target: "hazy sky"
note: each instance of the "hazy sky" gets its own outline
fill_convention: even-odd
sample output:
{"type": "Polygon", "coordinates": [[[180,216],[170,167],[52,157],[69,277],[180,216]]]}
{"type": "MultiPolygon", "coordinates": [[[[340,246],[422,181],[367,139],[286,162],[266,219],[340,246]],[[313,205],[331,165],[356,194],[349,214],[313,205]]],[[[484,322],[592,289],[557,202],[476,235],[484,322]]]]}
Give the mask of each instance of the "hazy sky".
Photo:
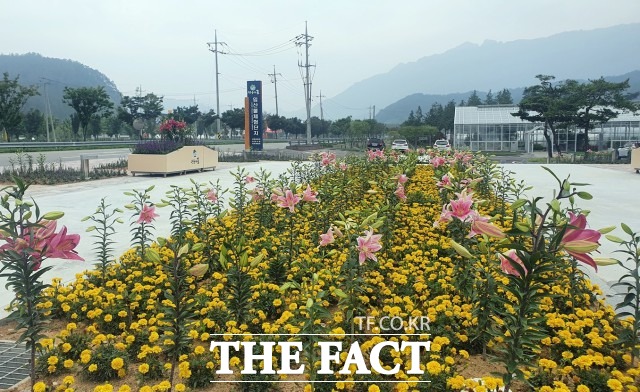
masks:
{"type": "MultiPolygon", "coordinates": [[[[219,54],[221,112],[242,105],[247,80],[263,80],[264,92],[264,110],[275,112],[274,86],[268,75],[276,66],[279,110],[286,113],[304,107],[303,88],[298,62],[304,62],[304,49],[294,46],[294,38],[303,33],[307,20],[309,35],[313,36],[310,58],[314,97],[323,94],[328,99],[361,80],[389,70],[399,63],[411,62],[425,56],[440,53],[466,42],[481,43],[487,39],[501,41],[544,37],[564,31],[583,30],[640,22],[640,0],[400,0],[394,1],[372,0],[226,0],[0,0],[0,54],[36,52],[45,56],[76,60],[100,71],[109,77],[125,95],[134,95],[137,88],[173,99],[195,100],[202,107],[215,107],[214,54],[208,50],[207,42],[213,42],[215,29],[219,40],[227,44],[219,48],[229,54],[219,54]]],[[[365,117],[366,108],[354,108],[356,114],[359,109],[365,117]]]]}

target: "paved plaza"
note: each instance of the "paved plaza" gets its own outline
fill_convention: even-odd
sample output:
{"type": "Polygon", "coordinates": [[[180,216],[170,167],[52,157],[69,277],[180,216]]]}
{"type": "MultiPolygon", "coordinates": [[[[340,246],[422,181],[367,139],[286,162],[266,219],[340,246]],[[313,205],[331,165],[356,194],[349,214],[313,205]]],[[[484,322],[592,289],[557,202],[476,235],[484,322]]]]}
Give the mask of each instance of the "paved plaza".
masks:
{"type": "MultiPolygon", "coordinates": [[[[233,179],[230,173],[237,170],[239,164],[221,163],[216,170],[180,176],[161,177],[155,176],[143,176],[116,178],[97,181],[54,186],[32,186],[28,194],[38,203],[42,211],[64,211],[65,215],[58,224],[68,226],[69,233],[79,233],[82,237],[76,251],[87,261],[83,262],[52,259],[46,261],[46,265],[53,265],[53,269],[44,276],[46,280],[59,276],[64,283],[73,280],[75,274],[91,267],[95,259],[91,234],[84,231],[91,225],[91,221],[81,222],[82,218],[93,213],[103,196],[112,207],[122,207],[132,199],[123,192],[135,189],[141,190],[155,184],[151,201],[158,202],[172,185],[191,187],[191,178],[199,182],[220,181],[222,188],[232,188],[233,179]]],[[[573,182],[583,182],[592,184],[581,189],[593,194],[593,200],[578,200],[580,208],[591,210],[588,220],[591,227],[596,229],[624,222],[634,229],[640,231],[640,214],[637,210],[640,191],[640,175],[635,173],[627,164],[614,167],[551,164],[546,166],[552,169],[560,179],[570,175],[573,182]]],[[[515,173],[514,178],[523,180],[534,187],[528,194],[550,198],[557,185],[552,176],[536,164],[504,164],[505,168],[515,173]]],[[[119,226],[115,237],[115,254],[119,255],[130,247],[130,211],[125,211],[123,217],[126,222],[119,226]]],[[[253,174],[262,167],[276,177],[291,167],[289,162],[240,163],[240,167],[253,174]]],[[[588,271],[593,280],[601,285],[617,280],[621,273],[620,266],[600,267],[598,274],[588,271]]],[[[155,236],[168,236],[169,230],[169,209],[157,209],[160,215],[155,224],[155,236]]],[[[0,281],[0,319],[8,314],[4,309],[11,301],[12,293],[4,287],[4,281],[0,281]]],[[[614,256],[615,245],[603,238],[600,257],[614,256]]],[[[624,238],[624,233],[618,229],[613,233],[624,238]]]]}

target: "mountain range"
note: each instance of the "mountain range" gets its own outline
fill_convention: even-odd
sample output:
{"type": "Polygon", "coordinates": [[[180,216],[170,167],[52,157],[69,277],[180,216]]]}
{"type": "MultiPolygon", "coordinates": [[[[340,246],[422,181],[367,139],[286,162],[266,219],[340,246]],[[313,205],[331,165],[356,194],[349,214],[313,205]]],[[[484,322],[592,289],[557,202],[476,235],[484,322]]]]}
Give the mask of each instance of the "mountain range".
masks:
{"type": "Polygon", "coordinates": [[[48,100],[53,116],[60,119],[66,119],[74,112],[72,108],[62,101],[64,87],[90,87],[103,86],[111,99],[117,107],[121,100],[121,95],[116,86],[106,75],[77,61],[45,57],[35,53],[20,54],[0,55],[0,74],[8,72],[11,79],[19,77],[18,81],[21,85],[32,86],[38,86],[39,95],[30,98],[25,106],[24,110],[37,109],[45,113],[46,102],[48,100]]]}
{"type": "MultiPolygon", "coordinates": [[[[504,88],[521,88],[539,83],[534,76],[540,74],[554,75],[556,80],[573,79],[581,80],[594,79],[608,75],[624,75],[640,68],[640,23],[590,30],[570,31],[543,38],[518,40],[506,42],[486,41],[481,44],[466,43],[442,53],[420,58],[414,62],[399,64],[388,72],[370,77],[354,84],[339,94],[322,102],[334,118],[341,118],[352,114],[350,108],[376,105],[381,116],[387,111],[384,117],[375,117],[382,122],[395,122],[400,118],[389,113],[401,110],[389,106],[414,94],[443,95],[438,101],[444,105],[450,98],[460,100],[473,90],[484,91],[492,90],[494,94],[504,88]]],[[[404,114],[401,119],[406,119],[408,112],[403,108],[404,114]]],[[[416,109],[416,104],[408,110],[416,109]]]]}

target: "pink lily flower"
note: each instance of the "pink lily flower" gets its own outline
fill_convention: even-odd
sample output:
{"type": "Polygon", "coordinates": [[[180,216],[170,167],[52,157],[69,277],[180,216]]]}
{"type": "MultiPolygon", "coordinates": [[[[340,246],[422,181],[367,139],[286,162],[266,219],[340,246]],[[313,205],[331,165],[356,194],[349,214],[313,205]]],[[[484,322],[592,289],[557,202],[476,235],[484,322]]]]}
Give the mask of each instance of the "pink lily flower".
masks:
{"type": "Polygon", "coordinates": [[[597,250],[600,245],[598,241],[602,235],[599,231],[591,229],[586,229],[587,222],[584,214],[575,215],[573,212],[569,212],[570,221],[566,230],[560,242],[560,248],[576,259],[586,264],[592,266],[597,272],[597,266],[594,260],[588,253],[597,250]]]}
{"type": "Polygon", "coordinates": [[[380,243],[380,239],[383,237],[380,234],[376,235],[373,234],[373,229],[364,231],[365,236],[363,238],[362,236],[357,238],[357,248],[359,252],[359,261],[360,265],[364,264],[365,260],[369,259],[377,262],[377,258],[374,253],[382,249],[382,245],[380,243]]]}
{"type": "Polygon", "coordinates": [[[468,217],[470,217],[472,213],[471,207],[473,203],[472,193],[467,194],[466,189],[461,192],[456,194],[459,198],[450,202],[449,204],[451,211],[451,215],[456,218],[460,219],[462,221],[466,221],[468,217]]]}
{"type": "Polygon", "coordinates": [[[433,158],[430,161],[434,168],[436,168],[446,163],[446,159],[440,156],[437,156],[433,158]]]}
{"type": "Polygon", "coordinates": [[[325,167],[328,166],[332,165],[336,160],[336,155],[333,153],[324,152],[322,153],[321,154],[321,166],[325,167]]]}
{"type": "Polygon", "coordinates": [[[447,186],[451,186],[452,184],[450,177],[449,178],[448,174],[446,174],[442,176],[441,181],[439,181],[435,184],[439,188],[443,188],[447,186]]]}
{"type": "Polygon", "coordinates": [[[325,246],[330,244],[334,242],[335,238],[333,233],[333,229],[330,227],[326,233],[320,235],[321,240],[319,244],[319,246],[325,246]]]}
{"type": "Polygon", "coordinates": [[[347,164],[343,162],[339,164],[339,169],[343,171],[346,171],[347,169],[347,164]]]}
{"type": "Polygon", "coordinates": [[[80,235],[76,234],[71,234],[67,235],[67,229],[64,225],[60,231],[48,239],[45,257],[84,261],[84,259],[78,255],[74,249],[78,244],[80,240],[80,235]]]}
{"type": "Polygon", "coordinates": [[[397,178],[399,184],[405,184],[408,180],[408,176],[407,178],[406,174],[400,174],[402,175],[398,175],[397,178]]]}
{"type": "Polygon", "coordinates": [[[159,215],[155,213],[155,206],[149,206],[145,204],[143,206],[138,219],[136,222],[137,224],[144,223],[151,223],[155,218],[159,216],[159,215]]]}
{"type": "Polygon", "coordinates": [[[290,212],[295,212],[295,206],[300,202],[300,197],[296,195],[290,190],[286,190],[283,196],[277,196],[277,200],[278,202],[277,206],[284,208],[289,208],[290,212]]]}
{"type": "Polygon", "coordinates": [[[398,185],[396,190],[394,193],[398,198],[399,199],[403,201],[406,201],[407,197],[405,193],[405,189],[403,185],[399,184],[398,185]]]}
{"type": "Polygon", "coordinates": [[[494,225],[488,222],[488,218],[482,217],[478,217],[481,219],[473,219],[470,232],[468,238],[474,237],[476,235],[480,234],[484,234],[490,237],[499,238],[504,238],[505,236],[504,232],[494,225]]]}
{"type": "Polygon", "coordinates": [[[206,198],[213,203],[216,203],[218,200],[218,196],[215,190],[212,189],[207,193],[206,198]]]}
{"type": "Polygon", "coordinates": [[[306,189],[303,193],[302,200],[308,202],[318,202],[317,197],[317,192],[313,191],[310,186],[309,184],[306,189]]]}
{"type": "Polygon", "coordinates": [[[502,254],[498,254],[498,257],[501,263],[501,268],[504,273],[515,276],[520,277],[521,275],[520,273],[512,263],[514,263],[520,266],[526,275],[528,272],[522,261],[518,256],[516,250],[512,249],[502,254]]]}
{"type": "Polygon", "coordinates": [[[263,189],[260,187],[256,187],[251,191],[252,199],[253,201],[257,201],[261,200],[265,198],[263,189]]]}
{"type": "Polygon", "coordinates": [[[246,184],[249,184],[254,182],[255,181],[254,177],[253,177],[249,175],[247,175],[244,180],[246,184]]]}

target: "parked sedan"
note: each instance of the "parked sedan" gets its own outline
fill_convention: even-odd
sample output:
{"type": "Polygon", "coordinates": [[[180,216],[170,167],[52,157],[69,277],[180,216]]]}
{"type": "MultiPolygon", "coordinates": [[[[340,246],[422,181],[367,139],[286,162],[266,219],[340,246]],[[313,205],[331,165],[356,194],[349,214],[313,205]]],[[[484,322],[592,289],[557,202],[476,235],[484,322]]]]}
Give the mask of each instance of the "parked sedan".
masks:
{"type": "Polygon", "coordinates": [[[448,140],[444,139],[438,139],[434,144],[434,149],[441,150],[451,150],[451,148],[448,140]]]}
{"type": "Polygon", "coordinates": [[[410,149],[407,140],[403,139],[398,139],[393,141],[391,149],[403,152],[405,152],[410,149]]]}

